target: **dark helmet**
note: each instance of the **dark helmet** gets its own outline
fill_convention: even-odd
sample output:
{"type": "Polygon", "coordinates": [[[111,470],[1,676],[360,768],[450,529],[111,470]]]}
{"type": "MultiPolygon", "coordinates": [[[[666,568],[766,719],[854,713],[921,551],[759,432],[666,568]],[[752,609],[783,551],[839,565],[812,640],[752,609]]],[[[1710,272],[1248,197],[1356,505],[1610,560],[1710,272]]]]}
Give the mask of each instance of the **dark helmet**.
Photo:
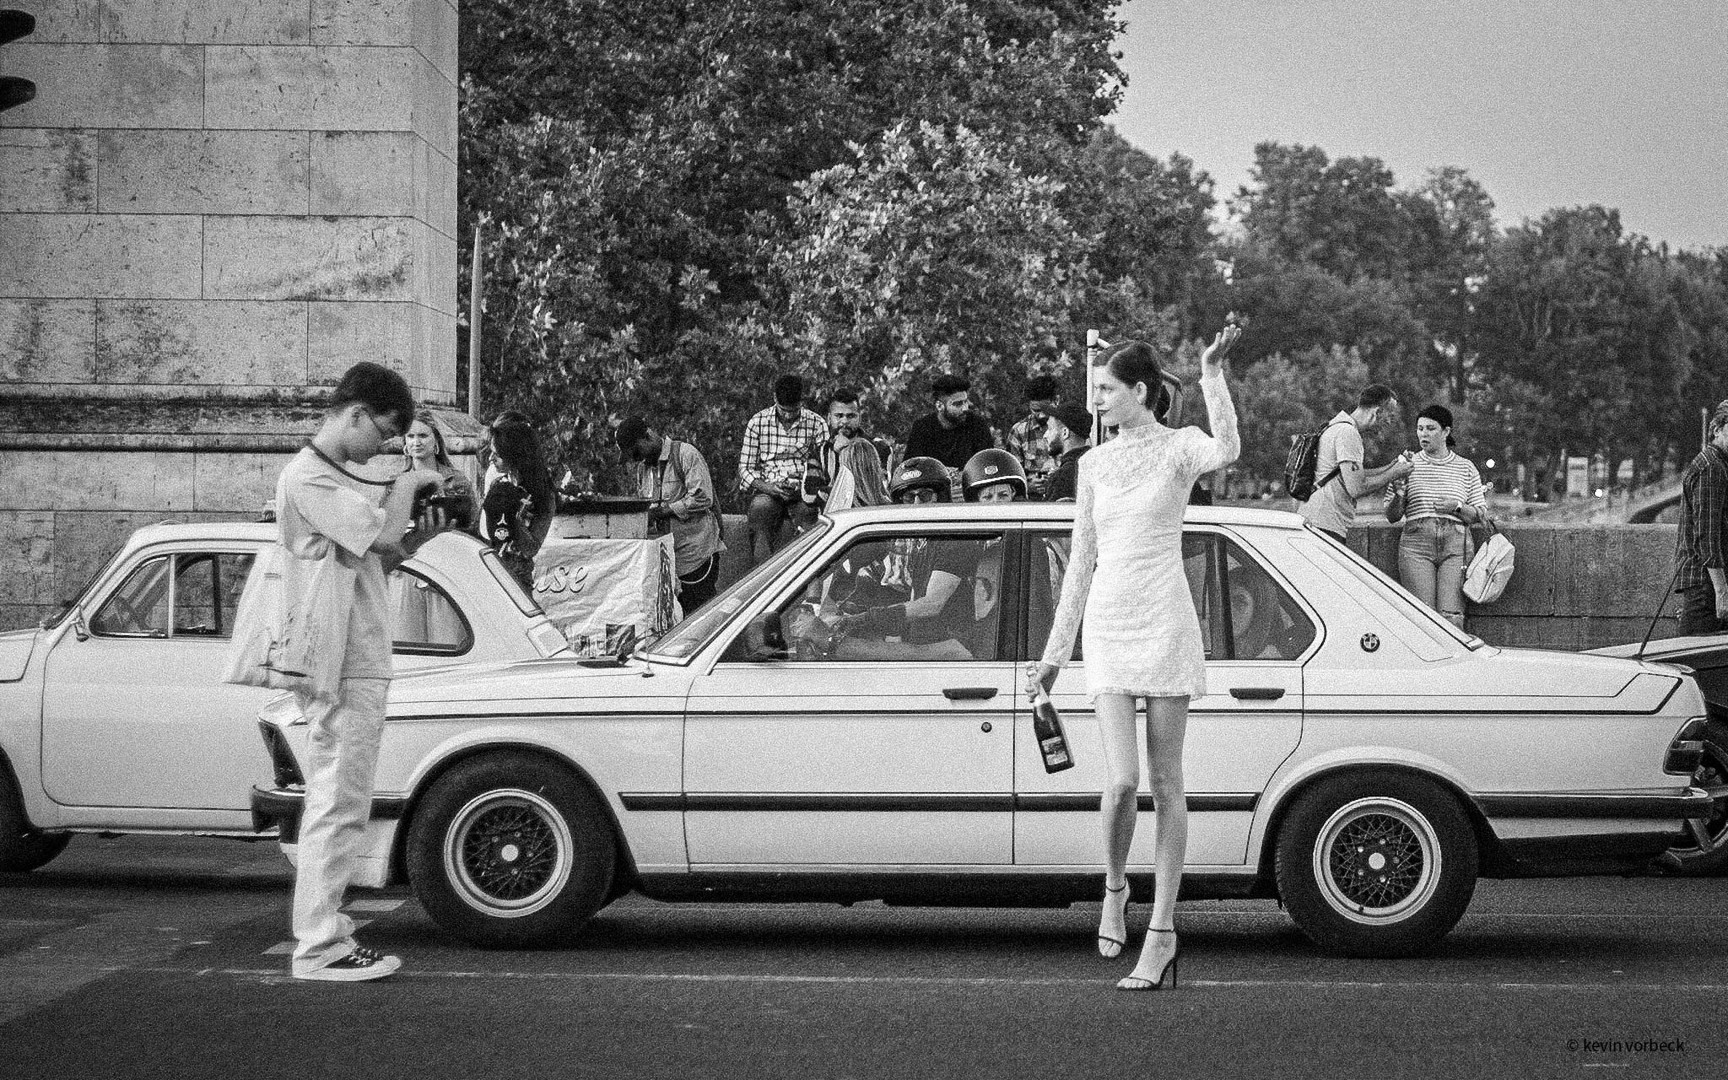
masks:
{"type": "Polygon", "coordinates": [[[937,492],[938,501],[950,502],[950,481],[946,467],[936,458],[925,456],[917,456],[904,460],[895,471],[889,483],[889,494],[897,503],[905,493],[921,487],[930,487],[937,492]]]}
{"type": "Polygon", "coordinates": [[[1003,482],[1011,482],[1016,485],[1019,499],[1028,496],[1028,485],[1024,468],[1018,459],[1008,451],[996,448],[990,448],[978,452],[968,460],[961,473],[961,485],[966,501],[976,501],[977,492],[986,487],[1003,482]]]}

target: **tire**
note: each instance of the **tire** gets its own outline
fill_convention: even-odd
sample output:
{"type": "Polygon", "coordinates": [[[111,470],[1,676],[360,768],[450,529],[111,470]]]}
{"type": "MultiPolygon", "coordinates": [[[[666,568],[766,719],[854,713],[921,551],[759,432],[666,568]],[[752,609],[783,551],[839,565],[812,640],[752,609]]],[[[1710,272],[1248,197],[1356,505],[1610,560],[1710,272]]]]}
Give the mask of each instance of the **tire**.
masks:
{"type": "Polygon", "coordinates": [[[29,872],[47,864],[65,849],[70,840],[70,834],[47,833],[30,826],[15,782],[4,763],[0,761],[0,872],[29,872]]]}
{"type": "Polygon", "coordinates": [[[592,792],[566,768],[529,753],[498,753],[461,764],[436,782],[421,801],[410,822],[406,848],[407,873],[417,898],[439,925],[462,940],[484,947],[526,947],[550,943],[571,935],[608,901],[616,864],[615,837],[604,810],[592,792]]]}
{"type": "Polygon", "coordinates": [[[1685,837],[1663,854],[1658,863],[1659,870],[1681,876],[1702,876],[1719,874],[1728,868],[1728,723],[1713,719],[1707,723],[1702,739],[1704,755],[1690,782],[1711,792],[1712,808],[1709,817],[1689,820],[1685,827],[1685,837]]]}
{"type": "Polygon", "coordinates": [[[1275,870],[1277,887],[1288,912],[1306,935],[1325,951],[1351,957],[1405,957],[1428,950],[1456,924],[1469,904],[1477,878],[1479,859],[1475,833],[1462,807],[1450,792],[1430,780],[1394,773],[1360,773],[1322,780],[1296,798],[1277,835],[1275,870]]]}

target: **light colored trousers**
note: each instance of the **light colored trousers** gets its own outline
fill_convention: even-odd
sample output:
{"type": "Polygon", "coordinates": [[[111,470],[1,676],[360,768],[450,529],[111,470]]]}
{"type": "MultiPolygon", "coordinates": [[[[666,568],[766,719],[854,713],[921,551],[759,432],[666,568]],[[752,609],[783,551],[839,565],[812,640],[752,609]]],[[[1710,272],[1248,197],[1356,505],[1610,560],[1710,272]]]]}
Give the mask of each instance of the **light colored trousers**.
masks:
{"type": "Polygon", "coordinates": [[[1464,623],[1462,586],[1467,566],[1469,541],[1468,530],[1462,523],[1446,518],[1429,517],[1405,523],[1399,542],[1398,557],[1401,583],[1424,603],[1462,629],[1464,623]]]}
{"type": "Polygon", "coordinates": [[[295,974],[314,970],[348,954],[355,947],[353,921],[340,910],[370,815],[375,771],[383,727],[389,678],[342,678],[335,706],[316,705],[304,710],[310,725],[304,770],[306,789],[298,837],[292,925],[297,944],[291,963],[295,974]]]}

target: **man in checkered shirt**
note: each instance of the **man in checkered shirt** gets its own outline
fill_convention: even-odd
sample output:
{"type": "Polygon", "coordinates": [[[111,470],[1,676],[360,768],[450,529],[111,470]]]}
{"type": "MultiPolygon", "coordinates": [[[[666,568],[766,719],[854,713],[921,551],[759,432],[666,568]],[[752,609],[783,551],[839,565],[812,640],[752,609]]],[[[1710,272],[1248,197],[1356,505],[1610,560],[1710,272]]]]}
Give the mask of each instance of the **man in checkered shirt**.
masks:
{"type": "Polygon", "coordinates": [[[1049,449],[1047,422],[1053,411],[1061,404],[1059,382],[1049,374],[1028,375],[1025,385],[1028,408],[1028,415],[1012,426],[1006,440],[1006,447],[1021,463],[1026,473],[1031,497],[1035,499],[1045,499],[1047,479],[1056,466],[1056,459],[1049,449]]]}
{"type": "Polygon", "coordinates": [[[1681,478],[1681,516],[1677,538],[1675,589],[1684,599],[1679,630],[1681,636],[1718,633],[1728,630],[1728,544],[1728,449],[1728,399],[1718,404],[1708,423],[1709,443],[1688,465],[1681,478]]]}
{"type": "Polygon", "coordinates": [[[747,515],[750,538],[750,564],[755,565],[772,552],[782,523],[789,517],[800,531],[816,521],[816,507],[802,501],[801,487],[806,465],[813,448],[828,435],[824,418],[802,406],[804,383],[798,375],[782,375],[774,384],[775,405],[753,415],[745,427],[738,468],[739,485],[750,495],[747,515]]]}

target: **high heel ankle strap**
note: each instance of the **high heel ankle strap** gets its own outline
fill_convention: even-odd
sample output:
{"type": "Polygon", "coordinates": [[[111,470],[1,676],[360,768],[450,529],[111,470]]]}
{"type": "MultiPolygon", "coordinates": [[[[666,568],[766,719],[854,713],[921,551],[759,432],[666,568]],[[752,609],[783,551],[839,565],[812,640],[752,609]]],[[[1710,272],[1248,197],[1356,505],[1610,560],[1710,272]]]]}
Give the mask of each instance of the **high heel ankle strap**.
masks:
{"type": "Polygon", "coordinates": [[[1125,882],[1120,886],[1115,888],[1105,885],[1105,891],[1108,893],[1119,893],[1127,889],[1129,886],[1129,882],[1125,882]]]}
{"type": "Polygon", "coordinates": [[[1149,928],[1148,932],[1152,933],[1167,934],[1176,934],[1177,932],[1174,928],[1168,929],[1149,928]]]}

